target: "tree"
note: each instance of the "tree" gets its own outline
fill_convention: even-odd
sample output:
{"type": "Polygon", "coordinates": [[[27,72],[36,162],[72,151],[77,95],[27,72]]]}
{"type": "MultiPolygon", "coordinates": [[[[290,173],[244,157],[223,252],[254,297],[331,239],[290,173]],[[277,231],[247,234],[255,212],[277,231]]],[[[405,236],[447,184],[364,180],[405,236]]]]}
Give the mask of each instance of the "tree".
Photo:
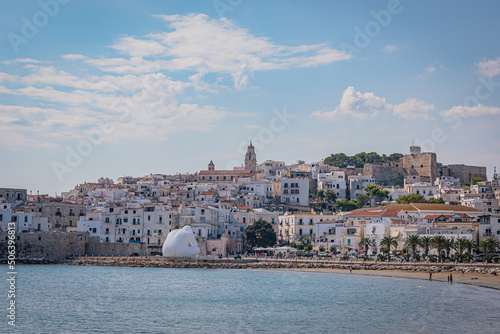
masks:
{"type": "Polygon", "coordinates": [[[253,224],[246,227],[245,230],[245,235],[247,242],[250,246],[266,247],[276,245],[276,234],[274,230],[273,226],[263,219],[262,221],[257,221],[253,224]]]}
{"type": "Polygon", "coordinates": [[[362,238],[359,243],[360,248],[363,248],[365,252],[365,255],[368,255],[368,251],[370,246],[372,246],[372,240],[369,238],[365,238],[367,237],[363,238],[362,238]]]}
{"type": "Polygon", "coordinates": [[[375,203],[382,201],[384,199],[389,197],[389,193],[387,190],[383,190],[379,187],[375,185],[368,185],[365,189],[368,195],[370,200],[370,205],[372,199],[375,199],[375,203]]]}
{"type": "Polygon", "coordinates": [[[467,250],[470,256],[472,254],[473,248],[474,250],[477,246],[476,242],[472,240],[467,239],[467,240],[464,245],[467,250]]]}
{"type": "Polygon", "coordinates": [[[481,177],[472,177],[470,180],[470,185],[476,185],[477,183],[487,181],[485,180],[481,177]]]}
{"type": "MultiPolygon", "coordinates": [[[[390,236],[387,236],[382,239],[380,243],[380,246],[387,248],[387,253],[390,255],[391,246],[393,246],[397,248],[398,244],[396,239],[390,236]]],[[[388,256],[388,262],[390,258],[390,257],[391,256],[388,256]]]]}
{"type": "Polygon", "coordinates": [[[337,253],[337,248],[335,246],[331,246],[330,248],[330,252],[333,253],[337,253]]]}
{"type": "Polygon", "coordinates": [[[353,200],[342,199],[342,200],[336,202],[335,207],[337,209],[341,211],[350,211],[354,210],[358,208],[357,203],[353,200]]]}
{"type": "Polygon", "coordinates": [[[321,246],[318,248],[319,252],[323,252],[322,253],[325,251],[325,247],[323,246],[321,246]]]}
{"type": "Polygon", "coordinates": [[[464,252],[464,251],[467,247],[469,240],[465,238],[460,238],[456,240],[454,244],[454,247],[458,252],[461,259],[464,252]]]}
{"type": "Polygon", "coordinates": [[[441,198],[429,198],[431,199],[427,200],[427,203],[444,204],[445,204],[445,201],[441,198]]]}
{"type": "Polygon", "coordinates": [[[391,184],[396,187],[404,187],[404,181],[405,175],[401,173],[395,173],[397,174],[393,174],[391,178],[391,184]]]}
{"type": "Polygon", "coordinates": [[[415,257],[417,248],[420,244],[421,241],[419,236],[417,235],[409,235],[406,241],[406,246],[411,248],[412,249],[412,253],[414,259],[415,257]]]}
{"type": "Polygon", "coordinates": [[[423,195],[419,194],[408,194],[410,195],[406,195],[402,196],[398,199],[395,201],[399,204],[421,203],[426,203],[426,201],[423,195]]]}
{"type": "Polygon", "coordinates": [[[486,260],[487,253],[494,253],[499,246],[499,243],[495,238],[491,237],[491,238],[484,240],[479,243],[479,247],[483,249],[483,254],[486,260]]]}
{"type": "Polygon", "coordinates": [[[424,248],[424,252],[426,259],[428,256],[429,250],[431,246],[431,237],[427,236],[425,236],[420,238],[420,246],[424,248]]]}
{"type": "Polygon", "coordinates": [[[441,253],[443,249],[446,245],[447,244],[447,240],[444,236],[440,235],[435,235],[431,240],[431,245],[432,247],[437,249],[438,257],[439,258],[441,258],[441,253]]]}
{"type": "Polygon", "coordinates": [[[450,239],[446,239],[446,242],[444,243],[444,247],[443,247],[446,253],[446,257],[449,259],[450,258],[450,254],[452,247],[453,249],[454,241],[450,239]]]}
{"type": "Polygon", "coordinates": [[[314,246],[310,243],[308,243],[305,247],[306,250],[308,251],[312,251],[313,247],[314,246]]]}
{"type": "Polygon", "coordinates": [[[331,189],[327,189],[324,194],[325,201],[330,204],[335,202],[337,200],[337,196],[335,192],[331,189]]]}
{"type": "Polygon", "coordinates": [[[317,194],[317,198],[322,201],[324,199],[325,195],[324,191],[322,190],[318,190],[317,194]]]}
{"type": "Polygon", "coordinates": [[[357,206],[360,208],[364,207],[369,201],[370,200],[369,196],[362,193],[359,193],[357,197],[356,202],[357,206]]]}

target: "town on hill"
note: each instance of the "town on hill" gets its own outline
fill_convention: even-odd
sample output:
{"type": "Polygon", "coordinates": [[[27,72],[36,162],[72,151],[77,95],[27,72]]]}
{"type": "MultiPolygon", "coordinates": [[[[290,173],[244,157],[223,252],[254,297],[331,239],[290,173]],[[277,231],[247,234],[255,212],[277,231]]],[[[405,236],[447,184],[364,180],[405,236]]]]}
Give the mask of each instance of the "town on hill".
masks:
{"type": "MultiPolygon", "coordinates": [[[[300,160],[293,164],[271,160],[258,163],[254,145],[249,143],[242,167],[219,171],[211,160],[206,169],[193,174],[130,176],[119,177],[116,181],[104,177],[95,182],[85,182],[56,197],[29,193],[24,189],[0,188],[0,243],[7,245],[8,233],[17,235],[17,254],[19,258],[58,261],[74,255],[95,254],[112,256],[145,255],[160,255],[162,246],[170,231],[190,225],[200,248],[199,256],[224,256],[241,254],[270,246],[287,246],[304,252],[345,256],[384,257],[392,254],[415,259],[434,259],[441,257],[467,260],[484,255],[498,261],[495,251],[500,240],[500,179],[496,171],[488,181],[485,167],[438,163],[436,153],[422,152],[420,147],[411,145],[409,154],[395,153],[381,156],[374,152],[348,156],[342,153],[333,154],[318,162],[308,163],[300,160]]],[[[1,258],[7,258],[7,247],[1,247],[1,258]]]]}

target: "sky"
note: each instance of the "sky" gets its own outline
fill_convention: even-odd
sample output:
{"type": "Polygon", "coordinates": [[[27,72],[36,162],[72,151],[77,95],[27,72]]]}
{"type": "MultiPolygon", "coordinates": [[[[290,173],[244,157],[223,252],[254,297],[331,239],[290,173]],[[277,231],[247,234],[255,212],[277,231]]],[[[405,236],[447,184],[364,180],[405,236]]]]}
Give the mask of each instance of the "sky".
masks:
{"type": "Polygon", "coordinates": [[[99,177],[142,176],[152,173],[173,174],[200,171],[213,159],[216,169],[228,169],[242,165],[247,144],[251,139],[259,162],[269,159],[292,163],[298,160],[317,162],[333,153],[355,154],[359,152],[408,153],[413,142],[425,151],[436,152],[439,162],[446,164],[462,163],[487,167],[488,178],[492,175],[494,166],[500,167],[500,11],[499,1],[268,1],[228,0],[200,1],[52,0],[30,1],[1,1],[0,13],[0,187],[16,187],[53,195],[68,190],[83,182],[95,182],[99,177]]]}

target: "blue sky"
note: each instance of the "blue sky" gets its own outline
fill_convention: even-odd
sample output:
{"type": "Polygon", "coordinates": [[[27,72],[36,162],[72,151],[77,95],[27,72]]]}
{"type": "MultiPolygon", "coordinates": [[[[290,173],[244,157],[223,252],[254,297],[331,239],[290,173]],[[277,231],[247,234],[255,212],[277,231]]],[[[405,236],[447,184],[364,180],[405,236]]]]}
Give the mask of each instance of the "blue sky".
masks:
{"type": "Polygon", "coordinates": [[[332,153],[354,154],[358,152],[407,153],[413,140],[427,151],[435,151],[441,163],[462,163],[487,166],[489,177],[500,161],[500,22],[497,18],[500,5],[497,1],[291,1],[86,1],[49,0],[45,1],[5,1],[1,3],[0,74],[0,186],[20,187],[51,194],[67,190],[84,181],[92,182],[101,176],[115,178],[125,175],[191,172],[205,169],[211,159],[219,170],[242,164],[245,144],[253,138],[258,160],[318,161],[332,153]]]}

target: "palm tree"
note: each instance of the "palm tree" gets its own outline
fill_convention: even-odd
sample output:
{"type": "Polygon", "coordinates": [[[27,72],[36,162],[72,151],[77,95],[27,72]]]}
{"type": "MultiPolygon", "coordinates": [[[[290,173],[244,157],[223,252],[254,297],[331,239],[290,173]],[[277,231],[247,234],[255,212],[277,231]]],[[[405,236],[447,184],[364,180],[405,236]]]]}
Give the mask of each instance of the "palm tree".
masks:
{"type": "Polygon", "coordinates": [[[362,238],[359,243],[359,246],[364,249],[365,253],[365,255],[369,255],[368,254],[369,247],[373,245],[372,240],[369,238],[365,238],[367,237],[363,238],[362,238]]]}
{"type": "Polygon", "coordinates": [[[407,247],[411,247],[412,251],[413,258],[415,258],[417,248],[420,244],[420,237],[417,235],[409,235],[406,241],[406,245],[407,247]]]}
{"type": "Polygon", "coordinates": [[[452,247],[453,249],[454,241],[451,239],[446,239],[446,242],[444,243],[444,247],[443,247],[446,253],[446,257],[449,259],[450,258],[450,254],[452,247]]]}
{"type": "Polygon", "coordinates": [[[431,240],[431,245],[432,247],[437,249],[438,257],[439,260],[441,257],[441,253],[443,249],[446,245],[447,244],[447,240],[444,236],[440,235],[435,235],[431,240]]]}
{"type": "Polygon", "coordinates": [[[391,246],[398,247],[398,244],[396,239],[390,236],[383,238],[380,243],[380,246],[386,247],[387,248],[388,256],[388,261],[389,263],[391,246]]]}
{"type": "Polygon", "coordinates": [[[488,249],[490,253],[494,253],[496,250],[496,249],[500,247],[500,244],[498,240],[492,237],[490,237],[490,238],[486,240],[488,245],[488,249]]]}
{"type": "Polygon", "coordinates": [[[487,253],[488,251],[490,246],[488,240],[484,240],[479,243],[479,247],[483,249],[483,255],[485,259],[487,255],[487,253]]]}
{"type": "Polygon", "coordinates": [[[467,243],[466,241],[465,246],[469,254],[472,254],[472,250],[476,248],[477,246],[476,242],[472,240],[467,239],[467,243]]]}
{"type": "Polygon", "coordinates": [[[462,255],[464,251],[467,247],[467,245],[470,240],[465,238],[460,238],[456,240],[454,244],[454,248],[457,250],[460,255],[462,255]]]}
{"type": "Polygon", "coordinates": [[[424,252],[426,259],[428,256],[429,250],[431,246],[431,237],[427,236],[424,236],[420,238],[420,246],[424,248],[424,252]]]}

